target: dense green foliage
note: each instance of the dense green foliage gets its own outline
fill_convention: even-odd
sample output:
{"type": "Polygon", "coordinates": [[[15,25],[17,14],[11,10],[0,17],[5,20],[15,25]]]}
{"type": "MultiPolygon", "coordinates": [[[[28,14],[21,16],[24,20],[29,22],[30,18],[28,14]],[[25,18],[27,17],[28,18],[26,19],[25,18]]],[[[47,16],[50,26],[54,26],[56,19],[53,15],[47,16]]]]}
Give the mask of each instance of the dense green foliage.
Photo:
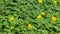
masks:
{"type": "Polygon", "coordinates": [[[0,0],[0,34],[60,34],[60,0],[56,0],[59,2],[55,5],[54,6],[52,0],[43,0],[43,3],[41,4],[37,1],[39,0],[0,0]],[[47,14],[40,19],[41,20],[36,19],[37,15],[38,15],[43,11],[47,14]],[[57,17],[57,21],[53,22],[51,19],[52,15],[53,16],[57,17]],[[14,20],[11,22],[10,23],[9,18],[10,16],[14,16],[14,20]],[[29,30],[27,26],[29,25],[27,24],[32,24],[32,30],[29,30]]]}

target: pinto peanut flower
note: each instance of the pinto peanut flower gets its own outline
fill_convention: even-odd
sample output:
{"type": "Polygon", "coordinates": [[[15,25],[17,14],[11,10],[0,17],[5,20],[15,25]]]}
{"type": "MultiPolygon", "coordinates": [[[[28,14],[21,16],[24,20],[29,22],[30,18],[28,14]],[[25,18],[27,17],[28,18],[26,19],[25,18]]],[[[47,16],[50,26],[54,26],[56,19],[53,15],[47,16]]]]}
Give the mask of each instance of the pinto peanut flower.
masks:
{"type": "Polygon", "coordinates": [[[39,4],[40,3],[44,2],[42,0],[38,0],[39,4]]]}
{"type": "Polygon", "coordinates": [[[44,17],[45,13],[46,12],[41,12],[41,16],[42,14],[44,17]]]}
{"type": "Polygon", "coordinates": [[[32,25],[30,24],[28,24],[28,29],[32,29],[32,25]]]}
{"type": "Polygon", "coordinates": [[[57,19],[54,15],[51,19],[53,19],[51,20],[55,22],[57,19]]]}
{"type": "Polygon", "coordinates": [[[55,6],[57,4],[57,0],[54,0],[53,3],[55,6]]]}
{"type": "Polygon", "coordinates": [[[40,15],[39,15],[35,18],[40,19],[43,17],[40,15]]]}
{"type": "Polygon", "coordinates": [[[10,16],[9,21],[13,21],[14,20],[14,16],[10,16]]]}

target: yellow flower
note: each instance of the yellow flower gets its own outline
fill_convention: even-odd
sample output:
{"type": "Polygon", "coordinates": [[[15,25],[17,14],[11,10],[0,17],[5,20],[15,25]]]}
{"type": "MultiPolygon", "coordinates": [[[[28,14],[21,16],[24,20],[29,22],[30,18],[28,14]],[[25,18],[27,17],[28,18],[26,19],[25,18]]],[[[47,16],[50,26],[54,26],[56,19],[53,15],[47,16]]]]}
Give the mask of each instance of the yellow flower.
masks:
{"type": "Polygon", "coordinates": [[[58,3],[56,2],[58,1],[54,0],[53,3],[55,5],[58,3]]]}
{"type": "Polygon", "coordinates": [[[28,24],[28,29],[32,29],[32,25],[30,24],[28,24]]]}
{"type": "Polygon", "coordinates": [[[39,15],[35,18],[40,19],[43,17],[40,15],[39,15]]]}
{"type": "Polygon", "coordinates": [[[39,3],[42,3],[42,0],[38,0],[39,3]]]}
{"type": "Polygon", "coordinates": [[[41,12],[41,15],[45,15],[45,12],[41,12]]]}
{"type": "Polygon", "coordinates": [[[57,19],[54,15],[52,18],[52,22],[53,20],[55,22],[57,19]]]}
{"type": "Polygon", "coordinates": [[[14,16],[10,16],[9,21],[13,21],[14,20],[14,16]]]}

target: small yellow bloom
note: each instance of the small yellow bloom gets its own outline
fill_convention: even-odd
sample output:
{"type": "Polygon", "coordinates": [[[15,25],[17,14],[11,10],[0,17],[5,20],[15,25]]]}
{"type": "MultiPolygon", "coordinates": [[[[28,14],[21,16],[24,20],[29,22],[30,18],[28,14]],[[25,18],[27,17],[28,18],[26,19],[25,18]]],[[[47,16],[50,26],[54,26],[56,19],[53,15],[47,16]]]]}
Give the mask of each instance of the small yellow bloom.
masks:
{"type": "Polygon", "coordinates": [[[53,3],[55,5],[58,3],[56,2],[58,1],[54,0],[53,3]]]}
{"type": "Polygon", "coordinates": [[[53,20],[55,22],[57,19],[54,15],[52,18],[52,22],[53,20]]]}
{"type": "Polygon", "coordinates": [[[13,21],[14,20],[14,16],[11,16],[9,19],[9,21],[13,21]]]}
{"type": "Polygon", "coordinates": [[[41,19],[42,17],[43,16],[39,15],[38,14],[37,19],[41,19]]]}
{"type": "Polygon", "coordinates": [[[42,0],[38,0],[39,4],[40,3],[44,2],[42,0]]]}
{"type": "Polygon", "coordinates": [[[32,29],[32,25],[30,24],[28,24],[28,29],[32,29]]]}
{"type": "Polygon", "coordinates": [[[41,15],[45,15],[45,12],[41,12],[41,15]]]}

